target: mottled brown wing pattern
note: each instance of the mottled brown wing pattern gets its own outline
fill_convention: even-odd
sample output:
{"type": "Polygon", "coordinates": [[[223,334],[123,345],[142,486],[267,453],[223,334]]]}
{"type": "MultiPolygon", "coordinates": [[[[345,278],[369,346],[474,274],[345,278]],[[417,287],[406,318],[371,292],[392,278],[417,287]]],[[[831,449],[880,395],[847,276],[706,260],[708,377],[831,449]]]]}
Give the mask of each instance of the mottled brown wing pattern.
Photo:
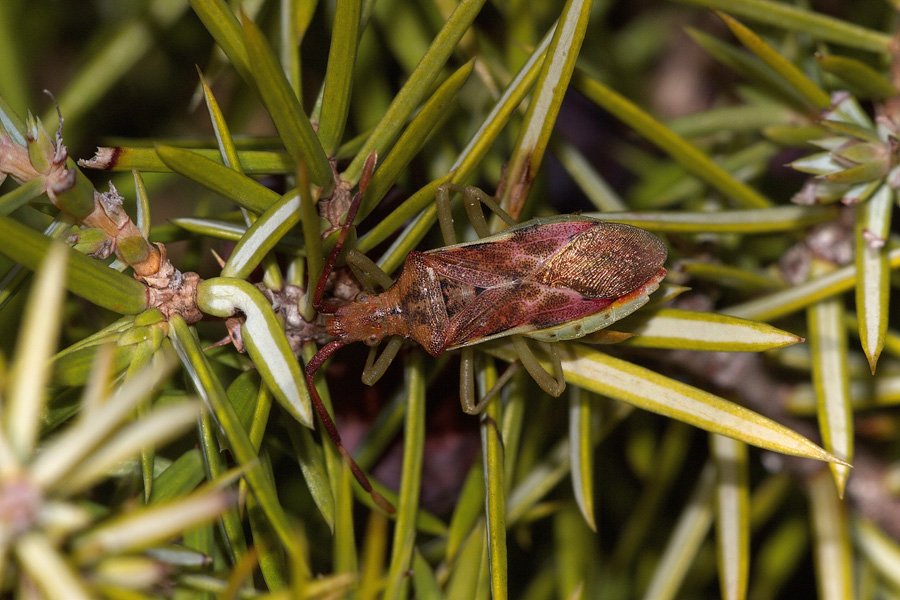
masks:
{"type": "Polygon", "coordinates": [[[601,310],[612,303],[612,299],[586,299],[576,292],[562,288],[552,288],[536,282],[520,282],[511,285],[484,290],[480,293],[462,310],[450,317],[450,323],[444,337],[446,348],[453,348],[483,338],[524,326],[530,329],[541,329],[583,317],[601,310]]]}
{"type": "Polygon", "coordinates": [[[667,251],[661,240],[641,229],[617,223],[595,222],[593,227],[575,236],[542,264],[540,271],[531,276],[534,280],[555,287],[564,287],[578,292],[587,298],[619,298],[629,293],[653,276],[663,264],[667,251]]]}
{"type": "MultiPolygon", "coordinates": [[[[449,325],[443,333],[444,349],[451,348],[517,328],[521,331],[551,327],[598,312],[654,275],[659,268],[655,261],[648,262],[637,259],[647,253],[647,234],[633,227],[590,220],[574,220],[525,227],[476,243],[462,245],[425,253],[425,259],[439,279],[449,325]]],[[[651,248],[651,252],[661,252],[664,260],[665,247],[660,244],[661,249],[651,248]]]]}
{"type": "Polygon", "coordinates": [[[410,252],[398,281],[382,294],[351,303],[338,309],[329,321],[329,332],[347,343],[358,340],[373,344],[389,335],[400,335],[414,340],[435,357],[449,348],[476,343],[486,338],[550,328],[590,316],[643,285],[658,272],[665,259],[665,246],[653,235],[633,227],[587,219],[570,218],[558,220],[534,220],[478,242],[462,244],[427,252],[410,252]]]}
{"type": "Polygon", "coordinates": [[[443,276],[478,287],[487,288],[532,278],[548,260],[567,246],[572,238],[596,226],[597,221],[568,221],[549,225],[531,225],[507,231],[482,241],[457,245],[430,251],[423,254],[440,264],[440,271],[443,276]]]}

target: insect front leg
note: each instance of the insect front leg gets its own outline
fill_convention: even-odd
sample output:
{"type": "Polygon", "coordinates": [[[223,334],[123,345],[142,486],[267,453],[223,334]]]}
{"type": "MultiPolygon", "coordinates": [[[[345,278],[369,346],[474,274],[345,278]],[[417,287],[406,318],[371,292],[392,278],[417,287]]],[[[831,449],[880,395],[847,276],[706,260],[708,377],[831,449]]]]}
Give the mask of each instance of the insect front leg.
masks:
{"type": "Polygon", "coordinates": [[[346,260],[357,279],[370,292],[375,292],[374,286],[370,285],[370,280],[384,290],[390,287],[394,283],[392,278],[373,261],[363,253],[354,249],[349,251],[346,260]]]}
{"type": "MultiPolygon", "coordinates": [[[[375,290],[367,283],[371,280],[383,289],[389,288],[395,282],[376,263],[363,254],[355,250],[351,250],[346,259],[357,278],[370,292],[375,290]]],[[[393,336],[389,340],[381,354],[376,359],[377,347],[371,348],[361,377],[364,384],[373,385],[381,378],[401,348],[403,340],[398,336],[393,336]]]]}
{"type": "MultiPolygon", "coordinates": [[[[334,268],[338,256],[346,240],[362,200],[363,193],[375,169],[376,156],[373,152],[368,157],[360,180],[359,191],[354,197],[348,210],[347,218],[341,229],[338,240],[327,258],[313,298],[313,305],[318,312],[335,312],[336,308],[325,303],[322,298],[328,276],[334,268]]],[[[355,250],[351,250],[346,259],[360,283],[367,287],[370,279],[386,290],[393,282],[389,276],[369,258],[355,250]]],[[[399,338],[392,338],[379,358],[375,360],[375,347],[371,350],[361,378],[366,385],[372,385],[382,376],[398,352],[403,341],[399,338]]]]}

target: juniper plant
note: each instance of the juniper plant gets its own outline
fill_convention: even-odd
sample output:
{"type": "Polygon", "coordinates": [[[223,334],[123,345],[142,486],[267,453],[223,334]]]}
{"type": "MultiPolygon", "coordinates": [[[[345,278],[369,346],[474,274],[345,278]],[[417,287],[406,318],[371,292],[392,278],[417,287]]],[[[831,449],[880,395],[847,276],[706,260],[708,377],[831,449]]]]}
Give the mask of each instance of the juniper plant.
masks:
{"type": "MultiPolygon", "coordinates": [[[[97,35],[75,74],[53,78],[58,100],[42,119],[31,115],[24,69],[46,68],[53,35],[27,36],[33,27],[73,22],[72,6],[25,10],[18,2],[0,4],[0,183],[1,320],[21,341],[5,347],[0,428],[0,592],[29,597],[430,597],[775,598],[817,587],[821,598],[896,596],[900,531],[892,485],[898,339],[890,320],[892,269],[900,262],[891,226],[898,179],[897,45],[890,8],[865,2],[842,19],[773,0],[622,3],[409,2],[405,0],[243,3],[234,10],[220,0],[148,0],[123,7],[92,6],[97,35]],[[314,290],[335,306],[390,284],[411,250],[439,247],[435,193],[476,183],[517,221],[582,209],[597,218],[636,225],[665,238],[670,275],[645,307],[600,333],[557,345],[534,363],[557,360],[568,389],[560,401],[544,394],[519,365],[522,342],[500,339],[436,360],[398,339],[366,364],[340,352],[317,375],[313,406],[302,369],[332,337],[314,290]],[[462,417],[457,405],[456,362],[473,366],[479,396],[502,383],[480,417],[462,417]],[[111,141],[76,164],[73,149],[119,128],[101,115],[141,115],[150,132],[111,141]],[[376,490],[367,493],[353,483],[346,456],[315,429],[332,426],[332,397],[339,431],[376,490]],[[692,114],[674,118],[676,93],[687,98],[692,114]],[[335,275],[319,282],[326,260],[336,260],[335,275]],[[722,68],[736,72],[738,84],[720,84],[722,68]],[[203,103],[185,126],[180,110],[203,103]],[[330,253],[339,237],[348,252],[330,253]]],[[[505,224],[485,219],[477,203],[459,203],[442,232],[468,240],[505,224]]]]}

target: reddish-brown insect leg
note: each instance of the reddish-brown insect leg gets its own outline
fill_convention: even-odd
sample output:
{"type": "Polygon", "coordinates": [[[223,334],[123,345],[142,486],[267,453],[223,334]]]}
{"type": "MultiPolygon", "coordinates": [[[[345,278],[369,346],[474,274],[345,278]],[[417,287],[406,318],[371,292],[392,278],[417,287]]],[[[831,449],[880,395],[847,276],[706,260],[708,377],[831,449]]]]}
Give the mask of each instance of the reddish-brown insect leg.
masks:
{"type": "Polygon", "coordinates": [[[392,515],[396,508],[374,489],[366,476],[344,447],[339,433],[334,422],[326,409],[319,396],[314,383],[314,375],[334,352],[345,345],[340,339],[326,345],[310,360],[305,369],[307,385],[314,407],[329,437],[351,469],[354,476],[362,487],[379,507],[392,515]]]}

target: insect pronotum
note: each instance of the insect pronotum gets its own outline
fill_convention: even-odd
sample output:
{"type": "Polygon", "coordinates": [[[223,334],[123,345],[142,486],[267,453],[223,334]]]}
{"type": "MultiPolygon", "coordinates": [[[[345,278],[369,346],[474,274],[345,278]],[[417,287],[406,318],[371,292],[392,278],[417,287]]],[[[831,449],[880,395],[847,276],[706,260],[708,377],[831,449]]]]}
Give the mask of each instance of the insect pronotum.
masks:
{"type": "MultiPolygon", "coordinates": [[[[656,235],[636,227],[579,216],[558,216],[530,220],[481,239],[424,252],[413,251],[407,256],[401,273],[393,285],[380,294],[359,294],[353,302],[338,306],[321,302],[324,284],[355,215],[360,195],[356,196],[340,236],[325,265],[314,299],[315,310],[330,315],[325,327],[336,339],[323,347],[305,367],[310,395],[330,436],[350,464],[358,481],[382,507],[391,507],[373,489],[342,445],[336,429],[322,406],[312,376],[337,349],[359,340],[373,347],[389,336],[400,336],[417,342],[432,356],[501,337],[519,334],[542,341],[561,341],[579,338],[605,327],[643,305],[665,276],[666,246],[656,235]]],[[[524,343],[516,344],[522,362],[542,370],[550,392],[557,396],[564,387],[558,353],[554,352],[557,385],[539,365],[524,343]]],[[[481,201],[496,211],[500,208],[478,188],[466,188],[467,209],[481,201]]],[[[479,207],[473,224],[479,232],[488,230],[479,207]]],[[[446,204],[454,187],[440,189],[439,200],[446,204]]],[[[441,224],[447,238],[447,223],[441,224]]]]}

